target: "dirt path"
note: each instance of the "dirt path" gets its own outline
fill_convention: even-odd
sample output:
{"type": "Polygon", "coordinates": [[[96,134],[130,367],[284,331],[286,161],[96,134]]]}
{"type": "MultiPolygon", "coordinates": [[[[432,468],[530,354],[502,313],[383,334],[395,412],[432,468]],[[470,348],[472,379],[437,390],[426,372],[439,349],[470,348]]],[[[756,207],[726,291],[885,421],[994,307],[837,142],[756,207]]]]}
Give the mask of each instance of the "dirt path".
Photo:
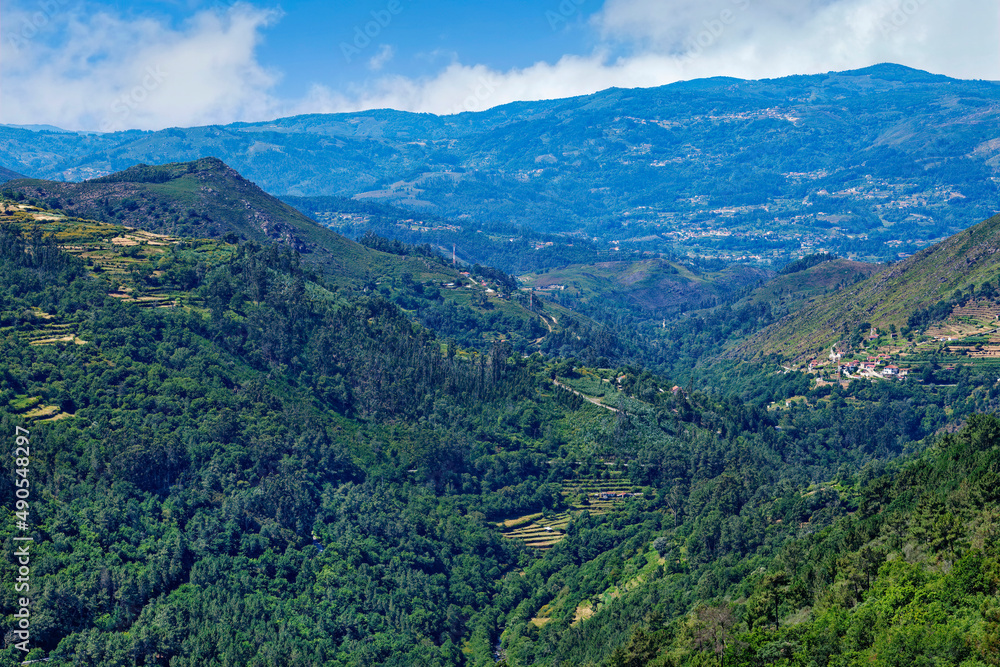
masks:
{"type": "Polygon", "coordinates": [[[593,404],[616,413],[620,412],[620,410],[602,403],[596,398],[588,396],[576,390],[561,383],[557,380],[553,380],[553,384],[558,387],[566,389],[579,396],[585,400],[593,404]]]}
{"type": "MultiPolygon", "coordinates": [[[[549,322],[547,318],[543,315],[536,313],[548,330],[549,334],[554,332],[553,326],[549,322]]],[[[540,344],[545,339],[545,335],[535,340],[535,344],[540,344]]],[[[552,316],[552,322],[557,323],[556,317],[552,316]]]]}

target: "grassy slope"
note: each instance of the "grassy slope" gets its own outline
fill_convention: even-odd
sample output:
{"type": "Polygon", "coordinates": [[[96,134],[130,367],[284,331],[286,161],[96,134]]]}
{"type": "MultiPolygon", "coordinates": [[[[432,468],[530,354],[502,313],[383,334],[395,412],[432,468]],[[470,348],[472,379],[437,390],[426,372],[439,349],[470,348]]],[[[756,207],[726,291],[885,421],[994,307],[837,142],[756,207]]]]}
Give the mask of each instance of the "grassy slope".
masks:
{"type": "MultiPolygon", "coordinates": [[[[479,331],[484,341],[508,337],[505,327],[517,321],[539,320],[543,329],[556,334],[569,325],[593,325],[587,318],[554,304],[546,304],[544,316],[532,311],[525,298],[503,299],[494,294],[483,299],[477,298],[488,288],[462,275],[456,270],[425,257],[396,255],[368,248],[319,226],[295,212],[314,228],[302,227],[314,235],[320,250],[302,256],[304,260],[324,260],[317,267],[326,274],[325,281],[329,286],[354,290],[375,288],[389,299],[399,295],[403,276],[408,273],[410,280],[428,285],[455,283],[458,288],[439,290],[443,300],[479,313],[494,313],[502,316],[493,319],[488,330],[479,331]]],[[[63,248],[86,259],[115,281],[124,290],[115,293],[128,300],[137,293],[152,306],[176,303],[180,295],[135,281],[133,268],[145,274],[160,269],[159,263],[170,255],[170,247],[184,242],[207,265],[213,265],[235,252],[235,246],[220,239],[192,239],[171,235],[157,236],[151,232],[137,230],[157,226],[135,216],[129,219],[135,226],[107,223],[76,216],[65,210],[42,208],[0,200],[0,223],[15,224],[26,234],[37,228],[46,236],[53,235],[63,248]]],[[[191,191],[189,179],[179,178],[162,184],[138,184],[153,187],[160,206],[178,206],[191,191]]],[[[184,169],[187,165],[167,165],[163,168],[184,169]]],[[[222,236],[230,237],[221,226],[222,236]]]]}
{"type": "Polygon", "coordinates": [[[585,301],[610,298],[624,299],[645,309],[670,309],[685,305],[698,304],[707,299],[723,297],[728,293],[767,279],[772,273],[766,270],[749,267],[736,267],[715,273],[698,275],[681,265],[660,259],[649,259],[636,262],[605,262],[583,265],[572,265],[542,273],[523,276],[522,280],[526,286],[544,288],[554,285],[565,285],[567,296],[578,297],[585,301]]]}
{"type": "Polygon", "coordinates": [[[868,278],[886,267],[881,265],[844,259],[836,259],[787,275],[780,275],[756,290],[741,303],[753,304],[768,303],[793,312],[815,299],[841,287],[853,284],[859,277],[868,278]]]}
{"type": "Polygon", "coordinates": [[[987,281],[994,282],[1000,274],[1000,259],[996,254],[1000,222],[1000,216],[995,216],[893,265],[864,281],[817,300],[769,327],[734,351],[737,356],[752,357],[772,353],[795,358],[812,354],[835,343],[863,322],[885,329],[892,325],[903,326],[914,311],[927,307],[961,289],[987,281]]]}

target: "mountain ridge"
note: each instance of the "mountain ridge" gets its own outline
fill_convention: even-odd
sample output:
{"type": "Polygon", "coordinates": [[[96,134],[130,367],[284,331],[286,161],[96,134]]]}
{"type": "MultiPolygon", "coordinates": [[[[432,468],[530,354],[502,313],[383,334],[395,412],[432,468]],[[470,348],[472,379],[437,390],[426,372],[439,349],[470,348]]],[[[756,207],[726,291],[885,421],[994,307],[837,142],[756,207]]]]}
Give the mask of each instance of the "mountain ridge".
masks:
{"type": "Polygon", "coordinates": [[[7,169],[3,167],[0,167],[0,183],[4,183],[12,180],[21,179],[27,178],[27,177],[14,171],[7,169]]]}
{"type": "Polygon", "coordinates": [[[0,128],[0,161],[15,170],[75,182],[143,163],[164,163],[215,155],[270,192],[284,196],[375,197],[446,217],[521,224],[538,231],[588,235],[605,243],[626,237],[649,238],[658,251],[695,246],[700,256],[755,254],[765,258],[807,248],[888,259],[886,240],[910,239],[898,252],[909,252],[958,231],[967,219],[982,219],[1000,210],[1000,194],[993,179],[1000,169],[1000,150],[991,131],[1000,117],[1000,83],[958,80],[888,64],[859,70],[754,81],[705,79],[646,89],[611,89],[588,96],[502,105],[486,111],[445,116],[384,110],[332,115],[312,114],[261,122],[88,136],[0,128]],[[712,235],[719,229],[738,230],[746,242],[712,235]]]}
{"type": "Polygon", "coordinates": [[[366,252],[360,245],[324,227],[267,193],[219,159],[210,157],[187,163],[171,163],[155,166],[139,164],[117,173],[78,183],[71,183],[30,179],[11,180],[4,184],[5,191],[16,191],[30,198],[36,198],[76,216],[120,224],[152,232],[211,238],[224,238],[262,243],[280,242],[305,255],[312,264],[339,263],[344,269],[352,256],[366,252]]]}

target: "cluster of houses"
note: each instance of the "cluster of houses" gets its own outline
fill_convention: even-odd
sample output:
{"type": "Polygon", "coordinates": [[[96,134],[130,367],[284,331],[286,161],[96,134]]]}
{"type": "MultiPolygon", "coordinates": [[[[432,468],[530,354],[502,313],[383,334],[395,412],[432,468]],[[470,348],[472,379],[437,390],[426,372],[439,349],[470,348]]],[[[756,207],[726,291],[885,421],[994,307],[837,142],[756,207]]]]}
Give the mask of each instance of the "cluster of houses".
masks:
{"type": "MultiPolygon", "coordinates": [[[[845,374],[864,373],[868,375],[880,375],[886,378],[904,378],[908,376],[909,370],[890,363],[889,356],[885,354],[871,356],[864,360],[852,360],[837,364],[837,374],[845,374]]],[[[827,364],[813,358],[808,365],[809,371],[814,371],[827,364]]]]}
{"type": "Polygon", "coordinates": [[[878,374],[888,378],[901,378],[905,377],[909,374],[909,370],[893,364],[885,363],[889,360],[887,355],[879,355],[876,357],[868,357],[865,361],[857,360],[851,360],[838,365],[838,371],[850,373],[865,372],[872,374],[878,374]]]}
{"type": "MultiPolygon", "coordinates": [[[[506,297],[500,292],[490,287],[489,281],[483,280],[477,280],[471,277],[470,272],[464,271],[459,274],[464,278],[470,280],[473,285],[477,285],[485,288],[485,293],[489,296],[497,296],[506,300],[506,297]]],[[[462,281],[458,282],[450,282],[440,283],[439,286],[443,289],[453,290],[470,286],[467,282],[462,281]]]]}

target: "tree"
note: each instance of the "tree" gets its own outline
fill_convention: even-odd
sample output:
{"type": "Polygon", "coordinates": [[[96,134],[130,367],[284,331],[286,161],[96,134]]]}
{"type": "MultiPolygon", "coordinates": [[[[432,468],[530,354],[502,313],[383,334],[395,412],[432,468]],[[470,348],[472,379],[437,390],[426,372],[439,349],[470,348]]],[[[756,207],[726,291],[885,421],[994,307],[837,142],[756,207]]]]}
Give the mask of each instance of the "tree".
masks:
{"type": "Polygon", "coordinates": [[[736,622],[736,617],[729,605],[721,605],[717,606],[703,606],[696,609],[690,622],[689,629],[692,639],[699,650],[711,650],[725,665],[725,653],[729,642],[733,635],[733,628],[736,622]]]}

